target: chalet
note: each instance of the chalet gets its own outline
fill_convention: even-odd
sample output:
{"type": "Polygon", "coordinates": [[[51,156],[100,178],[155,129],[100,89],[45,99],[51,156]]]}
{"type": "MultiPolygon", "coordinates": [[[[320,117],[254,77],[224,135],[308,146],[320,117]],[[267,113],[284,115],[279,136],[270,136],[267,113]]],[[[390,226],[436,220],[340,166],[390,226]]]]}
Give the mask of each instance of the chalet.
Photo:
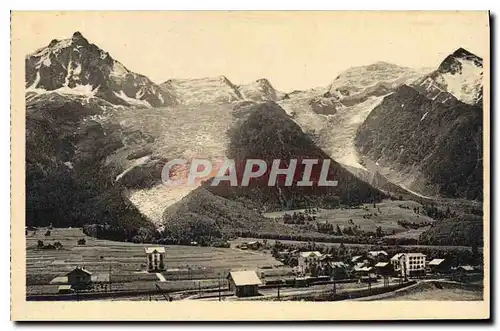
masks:
{"type": "Polygon", "coordinates": [[[66,274],[68,284],[73,287],[77,287],[80,288],[85,287],[91,284],[92,282],[92,273],[89,271],[85,269],[80,267],[76,267],[75,269],[66,274]]]}
{"type": "Polygon", "coordinates": [[[451,267],[449,259],[433,259],[428,263],[427,268],[430,273],[435,273],[433,274],[442,273],[446,273],[450,272],[451,267]]]}
{"type": "Polygon", "coordinates": [[[263,284],[255,271],[231,271],[227,277],[229,284],[229,290],[234,292],[235,296],[242,297],[255,296],[259,295],[258,290],[258,286],[263,284]]]}
{"type": "Polygon", "coordinates": [[[475,271],[475,270],[472,266],[468,265],[462,265],[458,267],[457,266],[456,271],[459,274],[467,275],[466,274],[474,273],[475,271]]]}
{"type": "Polygon", "coordinates": [[[163,247],[146,247],[145,250],[146,255],[147,259],[147,264],[148,272],[156,272],[163,271],[165,270],[165,266],[164,262],[165,258],[165,248],[163,247]]]}
{"type": "Polygon", "coordinates": [[[326,269],[326,273],[335,279],[343,279],[348,278],[348,267],[344,262],[340,261],[331,261],[326,264],[325,269],[326,269]]]}

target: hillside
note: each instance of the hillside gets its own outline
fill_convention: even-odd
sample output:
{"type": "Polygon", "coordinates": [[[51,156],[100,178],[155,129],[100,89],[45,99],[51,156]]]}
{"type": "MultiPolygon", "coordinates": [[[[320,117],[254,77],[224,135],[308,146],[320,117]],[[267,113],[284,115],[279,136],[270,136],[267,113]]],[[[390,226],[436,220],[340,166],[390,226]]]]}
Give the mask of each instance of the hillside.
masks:
{"type": "Polygon", "coordinates": [[[123,187],[112,180],[112,169],[106,166],[106,156],[123,145],[118,131],[111,132],[89,117],[101,114],[101,104],[81,105],[78,100],[68,99],[55,94],[48,104],[46,98],[28,100],[26,116],[26,221],[27,225],[44,226],[51,224],[55,226],[79,226],[92,222],[137,226],[147,226],[151,225],[123,195],[123,187]]]}
{"type": "Polygon", "coordinates": [[[220,197],[201,187],[194,190],[188,195],[173,205],[166,209],[163,215],[163,222],[166,235],[177,237],[188,236],[191,238],[197,238],[205,236],[221,237],[223,235],[230,235],[231,233],[248,231],[253,232],[281,233],[282,234],[291,231],[287,227],[265,218],[259,213],[246,207],[241,203],[220,197]]]}
{"type": "Polygon", "coordinates": [[[147,77],[130,71],[122,64],[111,57],[111,55],[88,41],[81,33],[75,32],[71,38],[60,40],[53,39],[48,45],[26,56],[26,85],[27,92],[42,94],[49,92],[99,98],[115,105],[142,107],[155,107],[175,104],[173,96],[167,92],[163,91],[147,77]]]}
{"type": "Polygon", "coordinates": [[[419,236],[419,244],[430,245],[462,245],[480,247],[483,245],[483,219],[481,216],[473,215],[466,215],[464,216],[456,217],[436,222],[426,231],[419,236]]]}
{"type": "Polygon", "coordinates": [[[404,85],[388,96],[373,110],[358,130],[356,138],[356,146],[361,154],[379,166],[382,173],[392,181],[410,189],[426,195],[438,195],[457,198],[482,199],[482,110],[458,101],[452,105],[430,100],[411,87],[404,85]]]}

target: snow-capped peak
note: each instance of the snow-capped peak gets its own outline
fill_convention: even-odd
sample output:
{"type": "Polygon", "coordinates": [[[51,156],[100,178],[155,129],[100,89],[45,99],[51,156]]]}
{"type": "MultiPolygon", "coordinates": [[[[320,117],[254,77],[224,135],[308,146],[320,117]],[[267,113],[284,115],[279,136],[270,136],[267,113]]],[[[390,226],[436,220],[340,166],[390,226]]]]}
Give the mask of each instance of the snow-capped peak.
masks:
{"type": "Polygon", "coordinates": [[[460,48],[445,58],[438,68],[433,72],[428,75],[413,85],[428,97],[434,100],[437,99],[442,102],[447,102],[453,97],[465,103],[472,105],[480,105],[482,101],[483,73],[483,59],[462,48],[460,48]]]}
{"type": "Polygon", "coordinates": [[[37,93],[52,92],[79,94],[86,96],[95,96],[116,105],[130,106],[145,105],[156,107],[168,105],[174,103],[173,97],[160,89],[161,88],[146,77],[132,72],[119,62],[113,59],[109,54],[87,40],[80,32],[75,32],[71,38],[60,40],[54,39],[47,46],[36,51],[26,57],[26,84],[27,92],[33,92],[37,93]]]}

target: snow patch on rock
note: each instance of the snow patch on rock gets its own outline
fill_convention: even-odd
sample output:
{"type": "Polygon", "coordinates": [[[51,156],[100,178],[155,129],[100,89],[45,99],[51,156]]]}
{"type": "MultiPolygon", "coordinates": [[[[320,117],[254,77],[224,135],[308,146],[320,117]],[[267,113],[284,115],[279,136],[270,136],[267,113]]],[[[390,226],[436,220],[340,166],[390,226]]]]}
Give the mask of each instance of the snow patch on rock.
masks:
{"type": "Polygon", "coordinates": [[[116,94],[114,95],[120,98],[132,106],[144,107],[148,108],[152,108],[151,104],[145,100],[140,100],[133,98],[129,97],[125,94],[123,90],[122,89],[119,93],[115,92],[112,93],[116,94]]]}

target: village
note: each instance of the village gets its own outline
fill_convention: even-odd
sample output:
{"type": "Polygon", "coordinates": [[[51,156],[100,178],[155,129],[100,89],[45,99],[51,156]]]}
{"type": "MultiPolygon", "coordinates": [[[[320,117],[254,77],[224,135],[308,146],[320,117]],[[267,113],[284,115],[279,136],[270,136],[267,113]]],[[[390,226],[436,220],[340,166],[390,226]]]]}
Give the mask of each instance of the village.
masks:
{"type": "MultiPolygon", "coordinates": [[[[47,261],[48,266],[62,266],[50,273],[55,276],[32,282],[42,289],[27,294],[28,300],[118,300],[122,298],[141,300],[274,300],[313,299],[318,295],[329,295],[330,300],[338,300],[369,296],[393,291],[413,285],[419,282],[442,281],[466,284],[482,278],[482,267],[478,265],[456,265],[456,260],[447,256],[432,259],[417,250],[409,252],[405,251],[391,254],[384,250],[355,250],[356,255],[345,254],[340,259],[338,254],[323,253],[318,250],[307,250],[307,245],[300,249],[288,249],[284,244],[277,242],[271,244],[265,240],[237,241],[229,248],[217,248],[190,246],[172,246],[129,244],[125,247],[117,247],[115,255],[100,255],[99,251],[109,251],[115,248],[100,247],[109,243],[88,237],[84,238],[80,230],[71,229],[72,236],[70,248],[69,230],[54,229],[51,235],[56,237],[60,233],[62,239],[53,244],[38,246],[28,250],[28,262],[33,255],[38,272],[43,273],[42,262],[47,261]],[[215,251],[223,257],[224,263],[203,257],[215,251]],[[54,256],[54,260],[49,263],[49,256],[41,258],[35,254],[47,254],[54,256]],[[127,251],[134,256],[134,263],[128,260],[127,251]],[[91,249],[94,239],[99,245],[96,249],[91,249]],[[183,262],[191,259],[193,263],[183,266],[183,262]],[[180,254],[189,254],[188,258],[181,258],[180,254]],[[128,262],[119,262],[122,255],[128,262]],[[82,256],[76,258],[75,252],[81,252],[82,256]],[[131,270],[124,271],[125,266],[131,270]],[[213,267],[221,263],[219,268],[213,267]],[[68,257],[68,250],[72,252],[68,257]]],[[[28,265],[27,280],[31,279],[31,269],[28,265]]]]}

